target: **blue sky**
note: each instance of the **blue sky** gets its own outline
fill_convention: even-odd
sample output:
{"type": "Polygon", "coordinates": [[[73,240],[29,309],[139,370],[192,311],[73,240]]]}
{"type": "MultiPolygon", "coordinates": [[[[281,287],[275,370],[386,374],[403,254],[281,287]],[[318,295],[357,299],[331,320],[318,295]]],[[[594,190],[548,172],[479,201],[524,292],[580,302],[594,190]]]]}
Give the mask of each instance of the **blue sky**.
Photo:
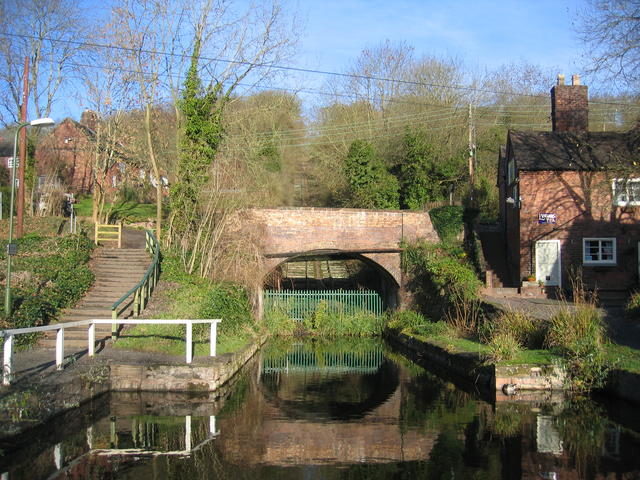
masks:
{"type": "MultiPolygon", "coordinates": [[[[584,6],[584,0],[438,0],[281,0],[287,12],[297,12],[300,37],[297,54],[289,62],[290,66],[327,71],[345,72],[364,48],[376,46],[385,41],[404,42],[414,48],[414,57],[429,56],[453,58],[463,63],[466,69],[480,73],[503,65],[523,62],[538,65],[555,73],[565,73],[568,79],[574,73],[582,73],[582,47],[572,28],[576,12],[584,6]]],[[[274,86],[325,89],[328,78],[322,75],[300,74],[294,78],[277,80],[274,86]]],[[[70,100],[58,103],[54,116],[58,118],[68,115],[78,117],[83,107],[76,105],[70,100]]],[[[95,11],[106,16],[109,2],[97,4],[95,11]]],[[[94,5],[96,0],[84,0],[94,5]]],[[[311,99],[302,95],[303,102],[311,99]]],[[[239,0],[246,4],[253,0],[239,0]]]]}
{"type": "MultiPolygon", "coordinates": [[[[322,1],[300,0],[297,4],[303,24],[300,55],[297,63],[301,66],[326,70],[344,70],[349,63],[355,59],[363,48],[376,45],[388,38],[393,42],[404,41],[415,48],[416,55],[431,55],[457,58],[473,69],[493,68],[503,64],[524,61],[546,67],[557,67],[569,76],[573,73],[580,73],[578,66],[581,62],[581,47],[572,29],[575,12],[585,3],[577,0],[485,0],[465,1],[403,0],[382,1],[376,0],[326,0],[322,1]]],[[[290,5],[296,5],[295,0],[289,0],[290,5]]]]}

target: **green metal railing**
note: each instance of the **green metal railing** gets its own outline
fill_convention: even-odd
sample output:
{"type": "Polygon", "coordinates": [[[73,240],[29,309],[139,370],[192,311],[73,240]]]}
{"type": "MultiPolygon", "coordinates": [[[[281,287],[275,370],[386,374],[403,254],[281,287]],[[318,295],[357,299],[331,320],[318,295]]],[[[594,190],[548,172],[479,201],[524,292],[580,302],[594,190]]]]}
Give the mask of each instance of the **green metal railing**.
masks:
{"type": "Polygon", "coordinates": [[[350,315],[361,312],[367,312],[379,316],[383,314],[384,308],[382,298],[378,292],[374,291],[326,290],[286,290],[280,291],[264,290],[264,313],[276,310],[284,311],[292,319],[301,320],[314,313],[322,301],[325,305],[327,313],[339,316],[350,315]]]}
{"type": "MultiPolygon", "coordinates": [[[[158,281],[160,272],[160,251],[159,244],[154,234],[150,231],[146,229],[145,248],[152,256],[152,261],[145,274],[141,280],[131,289],[112,305],[111,309],[112,313],[112,319],[116,320],[119,314],[123,312],[126,308],[132,305],[133,316],[138,317],[141,311],[145,308],[158,281]]],[[[117,324],[112,324],[112,337],[117,337],[117,324]]]]}
{"type": "Polygon", "coordinates": [[[361,352],[315,352],[300,346],[282,354],[264,356],[262,363],[262,370],[263,374],[305,372],[348,373],[376,373],[384,361],[384,354],[381,347],[361,352]]]}

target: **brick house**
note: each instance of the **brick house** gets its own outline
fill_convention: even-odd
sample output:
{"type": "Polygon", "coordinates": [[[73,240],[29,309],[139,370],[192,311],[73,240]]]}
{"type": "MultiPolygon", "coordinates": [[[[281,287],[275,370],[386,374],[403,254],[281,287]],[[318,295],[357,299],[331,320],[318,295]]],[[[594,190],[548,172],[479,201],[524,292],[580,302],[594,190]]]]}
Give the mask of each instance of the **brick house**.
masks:
{"type": "MultiPolygon", "coordinates": [[[[87,110],[82,114],[80,123],[68,117],[58,124],[49,135],[40,142],[36,149],[35,155],[40,187],[46,182],[61,182],[69,193],[82,194],[92,192],[94,180],[92,168],[96,145],[96,135],[95,130],[98,119],[94,112],[87,110]]],[[[123,162],[116,162],[109,171],[107,176],[109,181],[106,187],[114,191],[124,180],[125,166],[123,162]]]]}
{"type": "Polygon", "coordinates": [[[640,131],[634,129],[628,132],[588,132],[588,87],[581,85],[578,76],[573,76],[571,85],[564,85],[564,76],[559,76],[557,85],[551,89],[552,115],[552,132],[508,131],[506,147],[500,153],[498,176],[501,216],[504,228],[509,284],[520,287],[522,279],[532,275],[546,286],[570,288],[570,272],[581,270],[585,286],[601,290],[627,290],[637,285],[640,263],[640,131]]]}

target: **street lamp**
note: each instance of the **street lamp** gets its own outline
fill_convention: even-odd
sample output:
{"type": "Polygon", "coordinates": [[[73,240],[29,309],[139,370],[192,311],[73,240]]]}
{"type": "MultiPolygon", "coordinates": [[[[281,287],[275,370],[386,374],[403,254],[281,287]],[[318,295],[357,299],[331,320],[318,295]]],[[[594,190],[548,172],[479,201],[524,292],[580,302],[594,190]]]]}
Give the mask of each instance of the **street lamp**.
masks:
{"type": "MultiPolygon", "coordinates": [[[[50,118],[40,118],[32,121],[18,124],[14,137],[13,160],[12,168],[11,185],[9,212],[9,233],[7,247],[7,269],[4,307],[5,317],[8,318],[11,313],[11,294],[10,290],[11,270],[11,257],[16,254],[16,246],[12,243],[13,231],[13,216],[16,176],[16,164],[18,136],[21,129],[30,126],[39,127],[50,126],[56,123],[50,118]]],[[[22,184],[20,188],[25,188],[22,184]]]]}

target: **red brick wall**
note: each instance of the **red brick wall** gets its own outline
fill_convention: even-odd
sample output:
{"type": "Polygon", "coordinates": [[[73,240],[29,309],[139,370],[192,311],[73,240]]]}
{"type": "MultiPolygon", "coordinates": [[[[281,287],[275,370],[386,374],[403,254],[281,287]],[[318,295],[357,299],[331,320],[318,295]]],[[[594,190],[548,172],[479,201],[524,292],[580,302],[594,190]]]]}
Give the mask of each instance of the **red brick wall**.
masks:
{"type": "Polygon", "coordinates": [[[93,150],[93,145],[89,140],[84,132],[79,129],[75,122],[68,119],[57,126],[51,134],[38,147],[36,151],[37,168],[40,175],[59,175],[70,191],[77,193],[85,193],[90,191],[92,187],[92,181],[91,162],[93,150]]]}
{"type": "Polygon", "coordinates": [[[571,266],[582,268],[584,280],[588,286],[609,289],[629,288],[637,282],[638,260],[637,244],[640,239],[640,207],[612,207],[611,180],[598,172],[534,172],[524,171],[519,173],[520,194],[522,202],[519,212],[520,236],[519,248],[520,262],[520,277],[528,275],[535,266],[535,255],[533,246],[537,240],[559,239],[561,243],[561,258],[563,274],[563,286],[568,286],[567,270],[571,266]],[[583,266],[583,237],[616,237],[617,253],[617,264],[613,266],[583,266]],[[538,225],[538,213],[556,213],[557,224],[538,225]]]}

